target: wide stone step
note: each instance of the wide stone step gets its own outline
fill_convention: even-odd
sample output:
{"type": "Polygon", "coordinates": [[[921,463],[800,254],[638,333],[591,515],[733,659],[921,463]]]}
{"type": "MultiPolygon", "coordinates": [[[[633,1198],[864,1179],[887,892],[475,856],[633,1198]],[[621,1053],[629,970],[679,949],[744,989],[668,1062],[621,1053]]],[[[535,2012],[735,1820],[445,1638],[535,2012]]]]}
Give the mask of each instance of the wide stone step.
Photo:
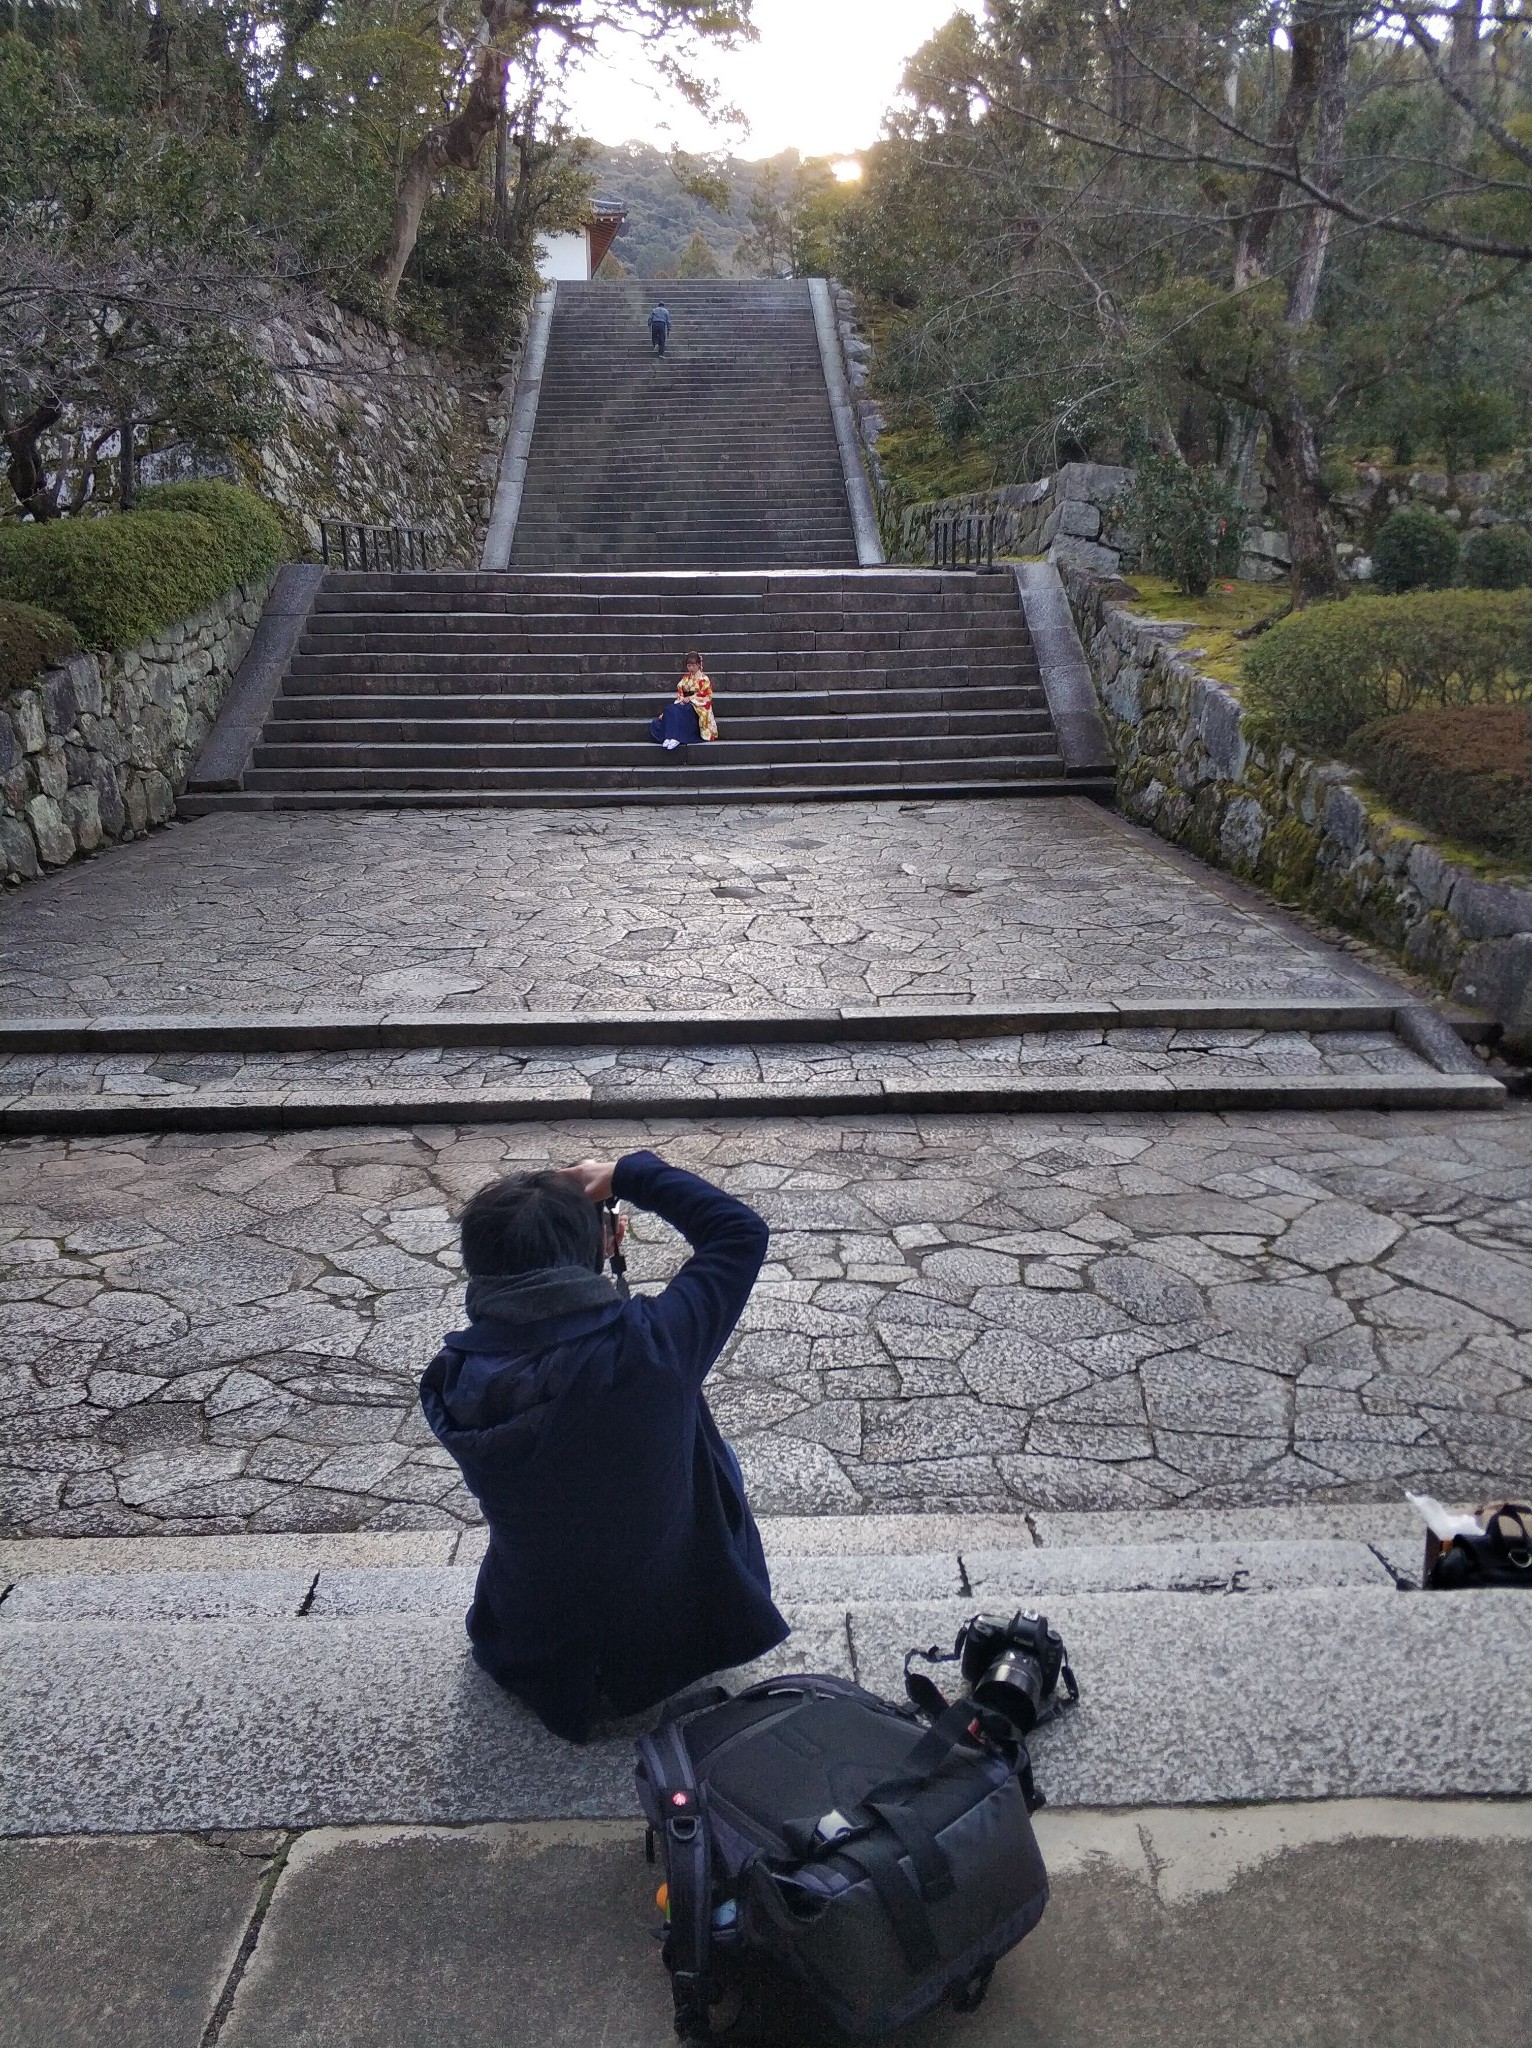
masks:
{"type": "MultiPolygon", "coordinates": [[[[521,684],[545,681],[552,687],[624,687],[672,691],[686,640],[678,636],[663,655],[634,656],[626,649],[538,656],[500,653],[441,655],[424,638],[413,647],[382,653],[373,651],[345,654],[310,649],[294,655],[289,681],[317,678],[334,682],[372,677],[460,679],[470,690],[482,689],[484,677],[501,677],[521,684]]],[[[1038,668],[1030,653],[988,648],[966,657],[960,648],[924,650],[883,650],[875,659],[851,650],[741,654],[712,663],[721,698],[749,688],[826,690],[842,688],[872,694],[883,688],[959,688],[971,676],[976,687],[1040,688],[1038,668]]]]}
{"type": "Polygon", "coordinates": [[[418,788],[193,790],[178,800],[177,815],[188,820],[234,811],[591,809],[641,805],[650,809],[694,808],[699,802],[770,805],[836,803],[928,803],[1083,797],[1108,804],[1115,787],[1111,778],[1061,774],[998,775],[988,780],[942,779],[940,762],[928,778],[894,781],[871,773],[859,777],[842,771],[839,781],[759,780],[745,787],[726,785],[677,768],[672,775],[657,773],[641,786],[606,787],[590,781],[558,788],[457,787],[440,790],[418,788]]]}
{"type": "Polygon", "coordinates": [[[978,590],[1015,591],[1008,579],[962,571],[887,567],[863,569],[841,566],[826,571],[758,570],[652,572],[643,570],[611,570],[577,577],[561,571],[407,570],[328,570],[323,588],[360,594],[391,591],[457,597],[573,596],[585,600],[674,594],[677,598],[712,597],[728,602],[741,597],[776,597],[790,604],[812,597],[839,594],[854,602],[875,595],[951,595],[978,590]]]}
{"type": "Polygon", "coordinates": [[[946,616],[960,623],[1016,617],[1014,587],[985,576],[963,590],[922,593],[868,592],[744,590],[725,595],[705,590],[650,590],[630,594],[596,590],[475,592],[441,591],[370,591],[360,594],[347,587],[320,589],[312,617],[348,615],[368,619],[400,615],[429,624],[446,615],[502,622],[509,616],[530,628],[565,628],[571,621],[654,630],[667,629],[677,621],[712,623],[721,630],[738,629],[744,620],[760,626],[781,618],[809,628],[865,623],[879,628],[916,619],[929,625],[946,616]]]}
{"type": "MultiPolygon", "coordinates": [[[[556,688],[536,675],[523,673],[489,684],[484,677],[446,672],[424,675],[403,671],[338,676],[305,672],[287,679],[275,712],[279,718],[421,716],[548,716],[568,696],[587,711],[641,707],[668,699],[669,692],[653,673],[580,672],[561,677],[556,688]]],[[[965,686],[954,676],[930,683],[896,675],[881,686],[864,688],[829,680],[824,674],[781,674],[731,681],[717,704],[731,716],[901,716],[939,710],[988,715],[1016,710],[1029,713],[1046,707],[1041,685],[998,669],[994,681],[965,686]]]]}
{"type": "Polygon", "coordinates": [[[16,1135],[130,1131],[317,1128],[336,1123],[486,1122],[600,1115],[677,1116],[1134,1110],[1495,1108],[1505,1091],[1489,1073],[1442,1072],[1386,1029],[1319,1030],[1125,1025],[1048,1027],[1009,1035],[856,1039],[839,1033],[825,1040],[707,1042],[693,1022],[680,1042],[534,1042],[519,1030],[508,1045],[421,1036],[406,1044],[339,1050],[54,1053],[15,1051],[0,1058],[0,1133],[16,1135]]]}
{"type": "Polygon", "coordinates": [[[955,754],[944,740],[920,750],[921,760],[857,761],[848,747],[842,759],[809,758],[755,762],[719,760],[716,749],[679,750],[668,756],[650,743],[635,743],[635,764],[604,766],[556,763],[526,767],[413,766],[406,762],[371,768],[329,764],[309,769],[250,766],[242,787],[253,794],[276,791],[370,791],[407,799],[410,791],[448,793],[465,799],[500,792],[526,792],[561,800],[580,791],[623,793],[638,799],[668,793],[696,802],[725,797],[741,802],[760,788],[807,794],[818,788],[874,793],[890,786],[906,794],[912,786],[982,784],[986,789],[1002,779],[1037,779],[1055,787],[1064,770],[1057,755],[988,752],[978,756],[955,754]]]}
{"type": "MultiPolygon", "coordinates": [[[[338,689],[333,678],[289,678],[265,735],[327,723],[415,721],[451,725],[464,721],[559,723],[578,717],[586,720],[651,716],[665,694],[651,677],[615,678],[584,675],[556,697],[545,687],[528,690],[524,684],[485,692],[481,678],[351,677],[338,689]]],[[[1034,685],[867,690],[829,689],[821,687],[733,686],[719,704],[734,733],[740,726],[788,720],[813,732],[825,720],[875,731],[896,729],[890,721],[919,721],[948,714],[979,722],[971,730],[1003,730],[1012,718],[1023,731],[1048,714],[1041,689],[1034,685]]]]}
{"type": "MultiPolygon", "coordinates": [[[[539,659],[620,657],[630,667],[642,662],[674,662],[679,656],[675,633],[647,632],[566,635],[485,623],[482,631],[456,621],[442,623],[430,634],[380,625],[353,631],[354,621],[327,622],[306,632],[299,652],[335,656],[427,652],[439,661],[465,656],[523,655],[539,659]]],[[[1014,626],[998,622],[958,632],[942,624],[882,631],[863,627],[810,630],[778,629],[764,648],[745,631],[716,634],[705,651],[714,664],[764,667],[790,655],[803,661],[822,656],[904,655],[935,659],[990,655],[1024,659],[1030,655],[1030,643],[1014,626]]]]}
{"type": "MultiPolygon", "coordinates": [[[[1025,1524],[936,1516],[763,1526],[793,1637],[730,1684],[790,1670],[825,1670],[898,1698],[905,1649],[945,1643],[975,1610],[1040,1605],[1063,1635],[1081,1684],[1081,1703],[1034,1738],[1037,1775],[1055,1806],[1104,1807],[1333,1798],[1525,1797],[1532,1788],[1532,1697],[1518,1679],[1532,1653],[1532,1603],[1509,1591],[1454,1595],[1403,1591],[1383,1560],[1399,1518],[1377,1510],[1382,1542],[1327,1537],[1323,1510],[1287,1537],[1114,1543],[1124,1518],[1080,1517],[1069,1548],[1031,1550],[1025,1524]]],[[[631,1731],[573,1749],[547,1734],[470,1664],[462,1623],[476,1539],[426,1532],[404,1538],[273,1538],[7,1546],[0,1624],[0,1736],[9,1765],[0,1794],[0,1832],[14,1836],[618,1816],[634,1813],[631,1731]]],[[[601,1589],[571,1585],[570,1599],[599,1600],[601,1589]]]]}
{"type": "MultiPolygon", "coordinates": [[[[654,766],[655,743],[635,721],[634,730],[577,735],[558,727],[553,735],[520,739],[458,738],[435,730],[419,740],[395,733],[379,743],[348,734],[338,740],[275,741],[265,737],[254,752],[254,768],[385,770],[396,778],[420,770],[537,770],[560,778],[587,768],[638,769],[654,766]]],[[[731,737],[687,762],[704,773],[834,762],[841,765],[901,764],[921,739],[929,740],[933,756],[951,764],[974,758],[1058,759],[1050,727],[1026,731],[1013,724],[1000,736],[971,731],[948,719],[941,729],[912,739],[908,733],[875,733],[857,725],[835,736],[809,737],[790,727],[778,738],[731,737]]]]}
{"type": "MultiPolygon", "coordinates": [[[[301,700],[282,704],[262,735],[262,758],[275,762],[275,751],[295,747],[404,747],[418,757],[421,747],[548,747],[563,744],[611,744],[613,731],[655,715],[653,691],[647,697],[580,699],[578,716],[571,707],[551,716],[547,700],[522,699],[520,712],[509,710],[504,699],[469,700],[469,714],[446,717],[428,699],[401,700],[398,708],[380,713],[369,698],[324,703],[301,700]]],[[[798,714],[786,700],[777,710],[752,716],[730,708],[726,743],[739,758],[763,758],[742,752],[746,746],[830,743],[883,746],[936,736],[961,735],[966,738],[1036,735],[1051,740],[1050,717],[1043,706],[1029,712],[1006,708],[988,712],[921,707],[904,714],[860,715],[798,714]]]]}

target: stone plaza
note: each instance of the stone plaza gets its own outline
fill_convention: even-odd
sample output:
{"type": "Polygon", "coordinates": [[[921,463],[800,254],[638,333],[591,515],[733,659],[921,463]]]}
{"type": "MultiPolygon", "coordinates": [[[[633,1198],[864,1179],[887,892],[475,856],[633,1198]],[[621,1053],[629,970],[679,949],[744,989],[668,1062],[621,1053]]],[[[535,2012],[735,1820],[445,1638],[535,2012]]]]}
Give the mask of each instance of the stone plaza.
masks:
{"type": "MultiPolygon", "coordinates": [[[[534,1961],[513,1981],[539,2048],[667,2037],[631,1804],[631,1737],[558,1745],[470,1665],[461,1620],[485,1538],[475,1503],[419,1413],[417,1377],[464,1308],[455,1218],[472,1192],[501,1173],[648,1146],[741,1194],[772,1226],[768,1266],[709,1383],[714,1414],[738,1450],[792,1637],[753,1674],[814,1667],[896,1694],[906,1647],[947,1639],[977,1604],[1045,1603],[1082,1670],[1083,1706],[1038,1746],[1055,1904],[964,2039],[1145,2047],[1169,1998],[1188,2041],[1247,2037],[1277,1955],[1303,1957],[1284,1981],[1319,2037],[1433,2043],[1466,2013],[1498,2028],[1525,2008],[1499,1875],[1527,1868],[1523,1601],[1420,1597],[1421,1539],[1404,1488],[1466,1501],[1532,1489],[1532,1110],[1374,955],[1326,939],[1082,799],[830,804],[679,810],[228,813],[187,823],[0,899],[0,1749],[2,2048],[75,2048],[109,2003],[120,2040],[148,2048],[416,2048],[449,2011],[455,2039],[499,2043],[507,1978],[481,1968],[484,1942],[534,1961]],[[1491,1891],[1473,1982],[1396,1960],[1378,1924],[1425,1958],[1443,1881],[1491,1891]]],[[[685,1254],[667,1226],[633,1217],[634,1285],[661,1287],[685,1254]]],[[[945,2048],[951,2023],[928,2019],[912,2048],[945,2048]]]]}

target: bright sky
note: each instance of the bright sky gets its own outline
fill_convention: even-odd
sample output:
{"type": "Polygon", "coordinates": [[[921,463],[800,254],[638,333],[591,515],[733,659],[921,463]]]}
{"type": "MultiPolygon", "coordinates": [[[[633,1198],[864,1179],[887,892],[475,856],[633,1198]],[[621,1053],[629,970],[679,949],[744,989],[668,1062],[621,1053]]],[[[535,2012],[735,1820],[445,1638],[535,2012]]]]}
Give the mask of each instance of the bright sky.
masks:
{"type": "Polygon", "coordinates": [[[725,102],[738,106],[751,123],[747,137],[713,126],[636,67],[632,45],[588,63],[570,85],[575,127],[607,144],[643,139],[697,153],[726,148],[751,158],[772,155],[790,147],[814,156],[852,153],[875,140],[909,58],[957,9],[961,0],[756,0],[754,12],[760,40],[737,52],[713,57],[725,102]]]}

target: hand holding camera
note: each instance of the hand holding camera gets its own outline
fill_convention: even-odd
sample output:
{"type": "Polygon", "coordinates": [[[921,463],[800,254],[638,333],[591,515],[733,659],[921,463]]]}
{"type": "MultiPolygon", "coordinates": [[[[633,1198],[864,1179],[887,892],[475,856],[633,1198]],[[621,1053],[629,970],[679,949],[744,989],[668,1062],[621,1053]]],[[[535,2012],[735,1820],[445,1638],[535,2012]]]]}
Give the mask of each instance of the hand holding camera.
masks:
{"type": "Polygon", "coordinates": [[[567,1175],[578,1183],[589,1200],[603,1204],[611,1199],[613,1177],[616,1165],[615,1161],[586,1160],[564,1170],[567,1175]]]}

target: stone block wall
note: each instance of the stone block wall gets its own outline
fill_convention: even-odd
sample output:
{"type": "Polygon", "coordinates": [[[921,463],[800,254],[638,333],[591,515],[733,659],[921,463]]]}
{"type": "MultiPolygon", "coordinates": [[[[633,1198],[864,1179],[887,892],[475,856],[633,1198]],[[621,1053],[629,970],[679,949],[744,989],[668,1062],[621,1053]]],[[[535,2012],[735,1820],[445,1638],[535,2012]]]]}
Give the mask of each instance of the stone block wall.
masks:
{"type": "MultiPolygon", "coordinates": [[[[435,567],[476,566],[489,513],[500,452],[508,425],[515,362],[508,363],[509,386],[498,373],[413,344],[376,322],[320,298],[284,302],[251,336],[252,345],[269,362],[284,411],[281,423],[258,448],[241,444],[213,453],[181,444],[139,455],[141,485],[210,477],[245,483],[282,509],[314,560],[319,558],[320,518],[424,530],[435,567]]],[[[81,448],[102,431],[102,420],[72,408],[43,443],[50,477],[70,479],[81,448]]]]}
{"type": "Polygon", "coordinates": [[[0,875],[6,883],[20,882],[166,822],[259,621],[269,585],[263,582],[240,586],[211,607],[120,655],[79,655],[22,689],[0,696],[0,875]]]}
{"type": "Polygon", "coordinates": [[[1096,576],[1070,569],[1062,575],[1093,674],[1117,767],[1119,802],[1125,814],[1214,864],[1376,940],[1460,1001],[1500,1021],[1510,1049],[1532,1056],[1532,879],[1501,875],[1452,854],[1424,830],[1392,814],[1367,791],[1344,764],[1319,761],[1265,738],[1247,718],[1234,691],[1200,672],[1182,646],[1189,628],[1142,618],[1107,598],[1096,576]]]}
{"type": "Polygon", "coordinates": [[[320,517],[426,530],[435,566],[476,566],[510,403],[489,371],[468,371],[441,355],[413,345],[371,320],[332,305],[275,318],[257,335],[257,345],[271,363],[287,414],[283,426],[256,453],[238,455],[245,479],[299,521],[317,558],[320,517]]]}
{"type": "Polygon", "coordinates": [[[1116,465],[1073,463],[1036,482],[909,506],[902,516],[898,553],[901,559],[914,563],[931,560],[933,527],[941,520],[996,517],[995,552],[1009,555],[1040,556],[1062,569],[1075,568],[1109,576],[1118,574],[1127,537],[1118,531],[1112,506],[1129,481],[1130,471],[1116,465]]]}

